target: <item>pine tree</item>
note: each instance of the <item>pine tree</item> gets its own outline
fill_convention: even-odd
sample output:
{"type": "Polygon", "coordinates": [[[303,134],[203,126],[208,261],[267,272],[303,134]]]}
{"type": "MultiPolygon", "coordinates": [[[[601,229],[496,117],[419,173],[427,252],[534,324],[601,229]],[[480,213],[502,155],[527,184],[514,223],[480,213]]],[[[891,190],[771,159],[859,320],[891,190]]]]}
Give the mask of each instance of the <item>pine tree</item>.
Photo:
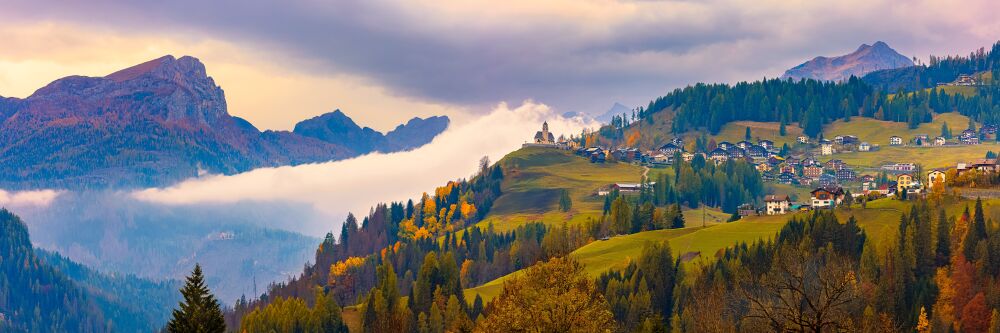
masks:
{"type": "Polygon", "coordinates": [[[779,127],[779,135],[782,136],[786,136],[787,132],[786,131],[786,125],[784,119],[783,117],[779,127]]]}
{"type": "Polygon", "coordinates": [[[981,199],[977,199],[974,212],[972,224],[968,227],[966,236],[963,245],[963,252],[966,258],[970,260],[976,259],[976,248],[980,240],[984,240],[987,237],[985,219],[981,199]]]}
{"type": "Polygon", "coordinates": [[[685,222],[681,208],[679,203],[676,203],[673,207],[672,214],[673,218],[671,222],[671,228],[676,229],[685,227],[685,222]]]}
{"type": "Polygon", "coordinates": [[[200,265],[196,264],[192,274],[187,278],[185,286],[181,290],[184,299],[180,304],[180,309],[173,310],[173,316],[167,327],[167,331],[171,333],[204,333],[225,332],[226,328],[223,316],[218,302],[206,286],[200,265]]]}
{"type": "Polygon", "coordinates": [[[940,267],[948,265],[951,255],[951,226],[949,222],[946,218],[944,209],[939,209],[938,215],[936,250],[936,263],[938,267],[940,267]]]}
{"type": "Polygon", "coordinates": [[[750,141],[752,138],[751,133],[751,129],[748,127],[746,127],[745,132],[744,138],[746,141],[750,141]]]}
{"type": "Polygon", "coordinates": [[[564,212],[568,212],[571,209],[572,205],[572,201],[569,195],[568,190],[564,189],[563,188],[560,192],[560,200],[559,202],[560,210],[564,212]]]}

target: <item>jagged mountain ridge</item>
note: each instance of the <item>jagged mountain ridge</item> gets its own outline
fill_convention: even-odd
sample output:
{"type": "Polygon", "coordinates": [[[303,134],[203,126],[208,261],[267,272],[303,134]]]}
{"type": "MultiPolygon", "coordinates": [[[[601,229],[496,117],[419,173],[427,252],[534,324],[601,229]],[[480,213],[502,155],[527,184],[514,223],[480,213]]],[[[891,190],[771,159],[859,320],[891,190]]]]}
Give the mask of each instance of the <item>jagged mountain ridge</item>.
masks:
{"type": "MultiPolygon", "coordinates": [[[[162,186],[195,176],[202,170],[211,173],[232,174],[260,167],[288,165],[336,160],[355,156],[375,150],[387,152],[423,145],[447,127],[447,116],[428,120],[436,125],[423,127],[429,134],[402,124],[401,133],[394,143],[364,142],[364,138],[376,138],[382,134],[353,138],[354,132],[367,132],[352,121],[343,121],[343,127],[330,128],[320,137],[285,131],[260,131],[246,120],[229,115],[223,90],[208,76],[204,65],[198,59],[188,56],[177,58],[168,55],[101,77],[71,76],[54,81],[26,98],[0,98],[0,186],[14,189],[43,187],[90,188],[162,186]]],[[[324,116],[350,119],[336,111],[324,116]]]]}
{"type": "Polygon", "coordinates": [[[780,78],[789,78],[800,79],[804,78],[827,81],[840,81],[848,79],[852,75],[860,78],[868,73],[880,70],[891,69],[913,66],[912,60],[900,54],[883,42],[879,41],[871,45],[863,44],[855,51],[845,55],[833,57],[826,57],[820,56],[787,70],[780,78]]]}
{"type": "Polygon", "coordinates": [[[292,133],[307,137],[318,139],[329,143],[352,147],[355,153],[360,154],[371,152],[389,152],[413,149],[429,142],[439,133],[445,130],[449,123],[449,118],[442,116],[435,116],[424,119],[416,117],[411,119],[406,123],[398,125],[395,129],[384,134],[368,127],[361,127],[345,114],[339,110],[325,114],[297,123],[292,133]]]}

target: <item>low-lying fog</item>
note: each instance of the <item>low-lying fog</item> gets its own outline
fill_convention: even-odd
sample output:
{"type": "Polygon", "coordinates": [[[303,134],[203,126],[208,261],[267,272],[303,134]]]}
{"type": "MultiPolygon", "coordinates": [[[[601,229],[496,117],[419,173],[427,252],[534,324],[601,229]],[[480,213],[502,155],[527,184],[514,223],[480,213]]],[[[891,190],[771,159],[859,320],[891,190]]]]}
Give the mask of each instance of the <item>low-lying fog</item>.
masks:
{"type": "Polygon", "coordinates": [[[23,217],[29,227],[35,246],[60,252],[72,259],[107,272],[131,273],[155,279],[180,278],[198,261],[203,265],[211,288],[229,305],[242,294],[253,295],[255,280],[257,293],[263,292],[268,282],[284,280],[300,272],[304,264],[311,260],[320,238],[332,230],[336,236],[348,211],[363,217],[375,203],[417,198],[450,180],[471,177],[483,155],[495,161],[530,139],[546,120],[553,134],[579,134],[581,129],[597,125],[578,118],[562,118],[544,105],[528,101],[514,109],[502,103],[488,115],[452,125],[430,143],[412,151],[387,154],[372,154],[341,161],[294,166],[258,169],[232,176],[212,175],[188,180],[167,188],[154,188],[131,192],[72,192],[52,190],[11,193],[0,191],[0,203],[23,217]]]}

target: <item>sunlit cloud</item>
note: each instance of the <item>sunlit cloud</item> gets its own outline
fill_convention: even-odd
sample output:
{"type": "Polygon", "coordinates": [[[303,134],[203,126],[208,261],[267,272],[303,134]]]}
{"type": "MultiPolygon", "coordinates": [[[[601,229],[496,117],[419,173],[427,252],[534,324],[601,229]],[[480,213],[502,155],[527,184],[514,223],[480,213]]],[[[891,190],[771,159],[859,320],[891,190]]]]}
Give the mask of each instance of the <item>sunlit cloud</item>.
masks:
{"type": "MultiPolygon", "coordinates": [[[[543,121],[548,121],[551,132],[558,134],[578,134],[583,128],[596,126],[579,118],[565,118],[558,116],[547,106],[528,101],[514,109],[503,103],[485,116],[463,123],[454,124],[427,145],[411,151],[387,154],[373,154],[336,162],[258,169],[231,176],[218,175],[189,180],[171,187],[146,189],[133,193],[134,197],[145,201],[174,205],[206,203],[232,203],[252,201],[291,201],[308,203],[323,213],[341,219],[348,211],[365,216],[371,206],[380,202],[403,201],[420,195],[457,178],[473,175],[481,157],[486,156],[495,161],[510,152],[517,149],[539,129],[543,121]]],[[[329,231],[330,225],[320,225],[313,229],[316,234],[329,231]]]]}
{"type": "Polygon", "coordinates": [[[44,190],[37,190],[10,192],[5,190],[0,190],[0,206],[10,208],[33,207],[46,207],[64,192],[50,189],[46,189],[44,190]]]}
{"type": "MultiPolygon", "coordinates": [[[[818,55],[838,55],[852,51],[861,44],[883,40],[906,56],[925,58],[931,54],[964,54],[976,48],[992,44],[1000,35],[1000,21],[993,19],[998,5],[992,0],[951,1],[941,0],[894,1],[886,0],[802,1],[678,0],[648,1],[606,0],[419,1],[385,0],[287,1],[211,1],[183,0],[152,2],[100,0],[82,2],[62,0],[47,1],[9,0],[0,16],[0,20],[17,27],[27,20],[52,20],[152,36],[164,35],[191,43],[194,36],[236,44],[254,51],[233,53],[243,57],[272,52],[271,62],[319,76],[351,76],[391,94],[434,105],[459,105],[477,110],[500,101],[541,100],[562,111],[602,112],[616,101],[632,106],[641,105],[674,88],[697,82],[730,82],[778,76],[786,69],[818,55]]],[[[379,103],[365,97],[362,103],[379,103]]]]}

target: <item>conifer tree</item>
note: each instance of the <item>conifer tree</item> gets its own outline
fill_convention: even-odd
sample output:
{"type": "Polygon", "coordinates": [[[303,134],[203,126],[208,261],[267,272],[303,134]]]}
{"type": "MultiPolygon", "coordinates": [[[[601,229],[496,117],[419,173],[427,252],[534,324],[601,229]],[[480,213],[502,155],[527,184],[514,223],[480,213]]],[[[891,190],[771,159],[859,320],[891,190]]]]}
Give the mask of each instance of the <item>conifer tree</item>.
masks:
{"type": "Polygon", "coordinates": [[[196,264],[192,274],[187,277],[186,284],[181,290],[184,300],[179,304],[180,308],[173,311],[173,316],[167,327],[167,331],[171,333],[206,333],[225,332],[226,328],[223,316],[218,302],[206,286],[200,265],[196,264]]]}
{"type": "Polygon", "coordinates": [[[936,251],[936,263],[938,267],[946,266],[949,262],[951,255],[951,225],[946,218],[944,209],[939,209],[938,213],[936,251]]]}
{"type": "Polygon", "coordinates": [[[981,198],[976,201],[972,224],[968,227],[965,239],[963,245],[963,252],[966,258],[970,260],[977,259],[975,251],[979,241],[985,239],[987,235],[986,230],[985,216],[984,215],[981,198]]]}

